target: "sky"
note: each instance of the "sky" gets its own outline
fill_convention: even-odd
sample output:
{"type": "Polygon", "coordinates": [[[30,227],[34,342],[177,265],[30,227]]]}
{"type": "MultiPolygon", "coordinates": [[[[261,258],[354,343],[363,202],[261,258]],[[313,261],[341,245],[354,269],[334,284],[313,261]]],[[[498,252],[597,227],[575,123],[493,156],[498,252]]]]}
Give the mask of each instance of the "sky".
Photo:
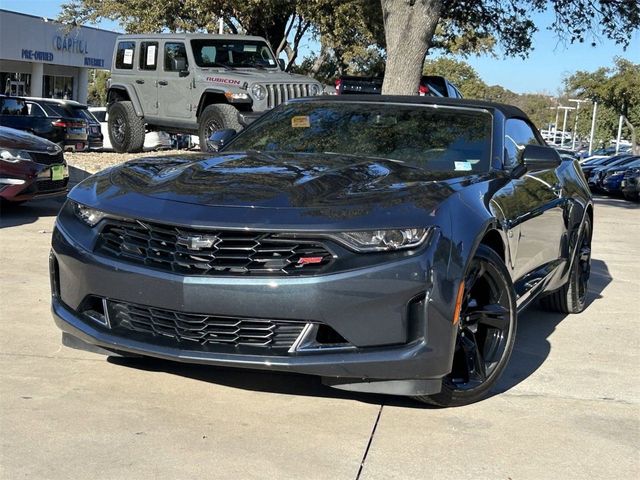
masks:
{"type": "MultiPolygon", "coordinates": [[[[565,45],[559,42],[554,33],[547,30],[553,19],[551,12],[534,16],[534,21],[539,30],[534,36],[533,41],[534,49],[526,59],[486,55],[464,58],[488,85],[500,85],[518,93],[544,93],[556,95],[563,86],[563,78],[578,70],[592,71],[600,67],[612,67],[615,56],[619,56],[640,64],[640,31],[633,32],[631,43],[625,51],[613,42],[602,38],[596,41],[596,46],[592,48],[590,40],[583,44],[565,45]]],[[[0,8],[25,13],[52,18],[57,17],[64,1],[54,0],[0,0],[0,8]]],[[[319,48],[316,40],[308,39],[301,50],[300,58],[319,48]]],[[[94,26],[115,31],[122,31],[116,22],[104,21],[94,26]]]]}

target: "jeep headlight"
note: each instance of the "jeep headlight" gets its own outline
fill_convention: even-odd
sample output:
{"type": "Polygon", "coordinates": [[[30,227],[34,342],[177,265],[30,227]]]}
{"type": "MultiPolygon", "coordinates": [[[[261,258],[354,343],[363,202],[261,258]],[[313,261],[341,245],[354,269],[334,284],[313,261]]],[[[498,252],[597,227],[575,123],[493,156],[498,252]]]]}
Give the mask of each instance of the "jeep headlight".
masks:
{"type": "Polygon", "coordinates": [[[309,87],[309,92],[310,96],[316,96],[320,94],[321,93],[321,89],[319,85],[317,84],[311,84],[309,87]]]}
{"type": "Polygon", "coordinates": [[[7,149],[0,149],[0,160],[11,163],[16,163],[20,161],[31,161],[32,159],[28,152],[23,150],[7,149]]]}
{"type": "Polygon", "coordinates": [[[397,229],[345,232],[331,235],[335,240],[350,248],[359,252],[376,252],[415,248],[420,246],[425,242],[429,230],[426,228],[407,228],[405,229],[397,229]]]}
{"type": "Polygon", "coordinates": [[[266,90],[262,85],[256,84],[251,87],[251,93],[254,98],[258,100],[263,100],[266,96],[266,90]]]}
{"type": "Polygon", "coordinates": [[[90,227],[93,227],[99,223],[103,218],[107,217],[106,213],[101,211],[94,208],[89,207],[79,203],[72,201],[73,210],[77,218],[90,227]]]}

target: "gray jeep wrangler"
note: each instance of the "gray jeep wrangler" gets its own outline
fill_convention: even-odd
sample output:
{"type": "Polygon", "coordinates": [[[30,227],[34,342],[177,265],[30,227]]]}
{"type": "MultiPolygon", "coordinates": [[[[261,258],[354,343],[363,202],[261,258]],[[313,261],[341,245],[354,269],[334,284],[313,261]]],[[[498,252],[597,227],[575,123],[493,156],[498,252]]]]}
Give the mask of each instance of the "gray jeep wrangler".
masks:
{"type": "Polygon", "coordinates": [[[161,130],[173,133],[186,133],[199,135],[201,149],[208,149],[208,139],[214,131],[227,128],[238,130],[262,113],[292,98],[321,95],[322,85],[311,78],[284,72],[265,39],[253,36],[194,34],[147,34],[141,35],[125,35],[118,37],[113,58],[111,82],[108,90],[109,134],[112,146],[118,152],[136,152],[142,150],[146,130],[161,130]]]}

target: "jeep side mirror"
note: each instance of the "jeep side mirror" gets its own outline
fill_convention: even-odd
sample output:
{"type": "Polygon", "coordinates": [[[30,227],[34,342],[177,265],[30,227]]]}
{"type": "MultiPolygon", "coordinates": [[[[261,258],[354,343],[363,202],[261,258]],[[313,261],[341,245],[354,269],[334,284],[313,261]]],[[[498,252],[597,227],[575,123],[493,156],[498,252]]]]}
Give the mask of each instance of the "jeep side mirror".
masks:
{"type": "Polygon", "coordinates": [[[224,146],[230,142],[237,133],[235,129],[222,129],[216,131],[212,133],[207,142],[207,146],[209,151],[217,152],[221,151],[224,146]]]}
{"type": "Polygon", "coordinates": [[[171,64],[172,68],[173,71],[177,71],[181,73],[186,70],[186,58],[184,57],[175,57],[171,60],[172,66],[171,64]]]}
{"type": "Polygon", "coordinates": [[[278,61],[278,63],[280,67],[280,69],[284,71],[286,67],[286,65],[284,59],[279,58],[278,61]]]}
{"type": "Polygon", "coordinates": [[[553,148],[545,146],[530,144],[525,147],[523,154],[523,163],[527,170],[538,170],[555,169],[561,164],[562,160],[557,151],[553,148]]]}

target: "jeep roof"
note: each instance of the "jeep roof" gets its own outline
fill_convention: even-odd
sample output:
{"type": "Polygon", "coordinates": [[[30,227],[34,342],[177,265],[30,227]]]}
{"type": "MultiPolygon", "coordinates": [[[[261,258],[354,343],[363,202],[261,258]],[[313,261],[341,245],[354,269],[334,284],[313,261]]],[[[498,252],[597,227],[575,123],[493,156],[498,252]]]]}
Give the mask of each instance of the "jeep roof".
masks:
{"type": "Polygon", "coordinates": [[[266,41],[265,37],[247,35],[231,34],[217,34],[195,33],[152,33],[148,34],[127,34],[119,35],[116,41],[127,40],[163,39],[183,40],[202,39],[227,39],[232,38],[235,40],[245,40],[266,41]]]}

